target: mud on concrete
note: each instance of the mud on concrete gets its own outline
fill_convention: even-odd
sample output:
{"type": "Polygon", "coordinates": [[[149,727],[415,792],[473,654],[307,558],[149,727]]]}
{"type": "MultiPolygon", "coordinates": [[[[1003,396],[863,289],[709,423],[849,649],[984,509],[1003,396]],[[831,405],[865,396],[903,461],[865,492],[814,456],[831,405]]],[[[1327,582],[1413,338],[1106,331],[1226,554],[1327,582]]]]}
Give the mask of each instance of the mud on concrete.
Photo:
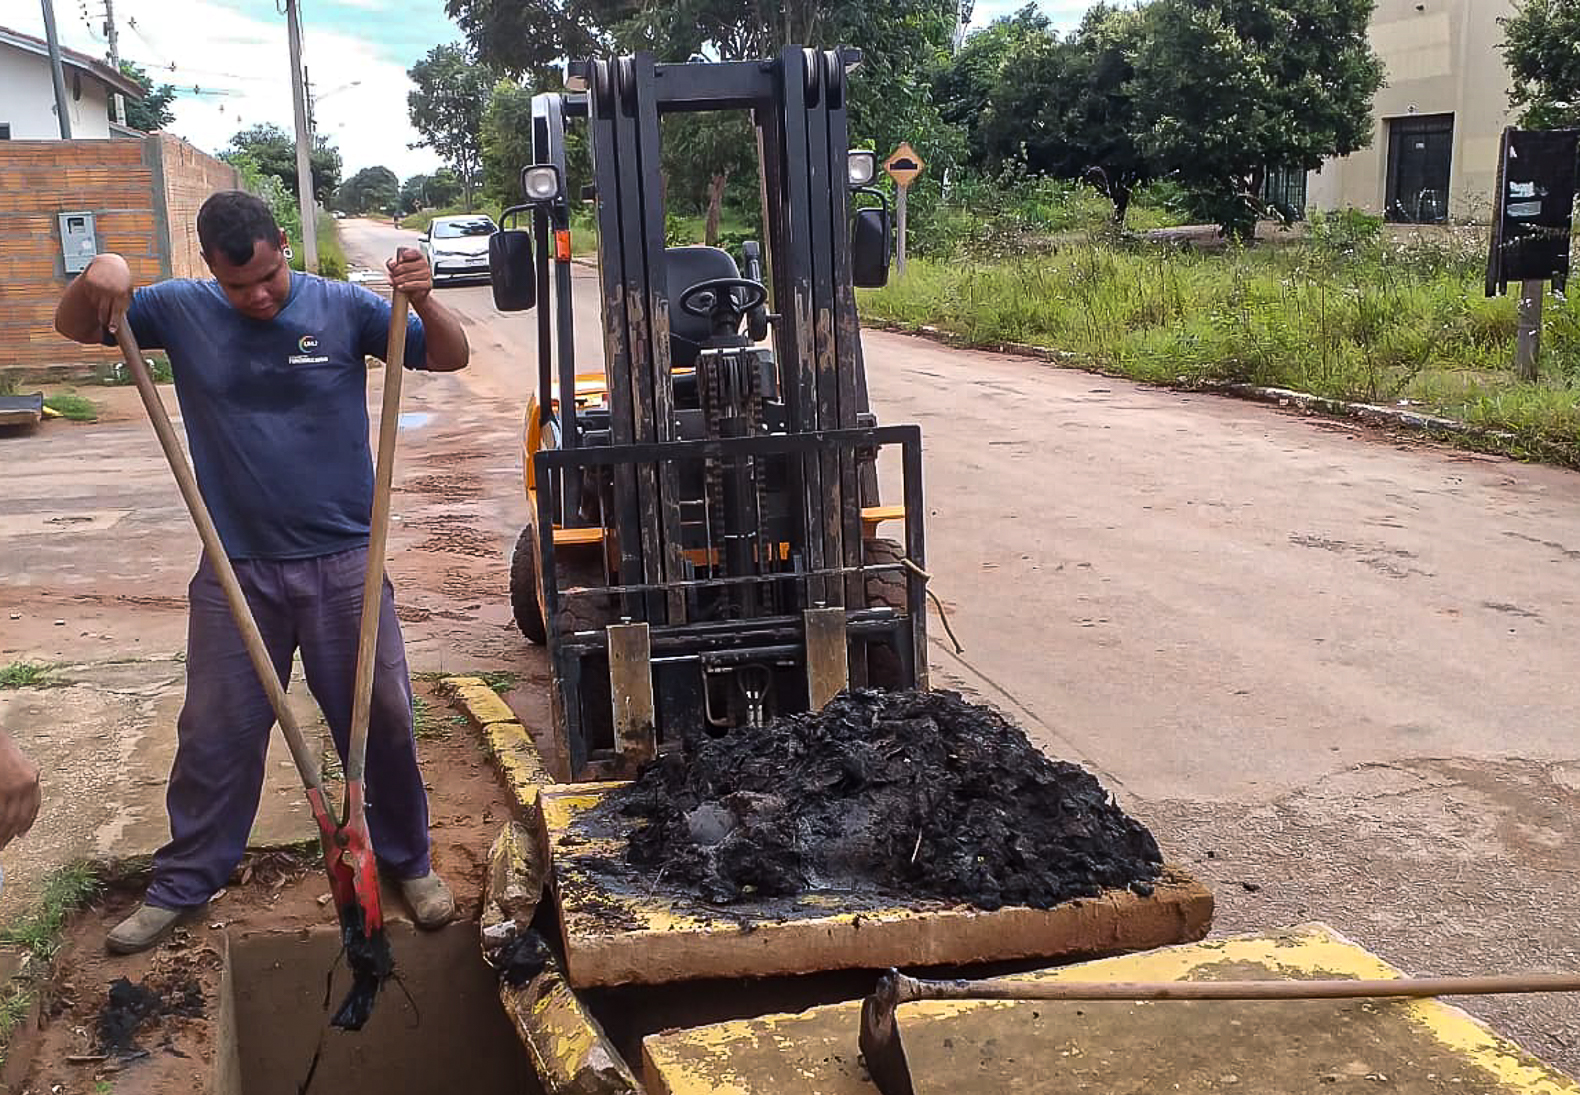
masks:
{"type": "Polygon", "coordinates": [[[1041,908],[1131,885],[1145,896],[1163,861],[1152,834],[1122,811],[1095,778],[1079,766],[1050,759],[999,714],[950,692],[894,693],[859,691],[840,695],[821,712],[778,719],[765,728],[739,729],[690,741],[686,752],[663,756],[598,809],[640,819],[629,840],[628,862],[718,904],[792,895],[808,889],[871,890],[965,902],[989,910],[1012,904],[1041,908]]]}

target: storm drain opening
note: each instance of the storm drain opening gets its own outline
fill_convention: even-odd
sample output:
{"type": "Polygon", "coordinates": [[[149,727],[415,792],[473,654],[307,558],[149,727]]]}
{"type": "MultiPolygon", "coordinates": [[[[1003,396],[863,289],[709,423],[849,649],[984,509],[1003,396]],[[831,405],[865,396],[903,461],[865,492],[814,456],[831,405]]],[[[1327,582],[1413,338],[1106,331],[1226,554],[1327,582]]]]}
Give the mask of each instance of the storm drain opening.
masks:
{"type": "Polygon", "coordinates": [[[349,986],[349,973],[338,959],[339,931],[331,926],[296,932],[227,931],[212,1089],[215,1095],[308,1095],[363,1090],[389,1095],[422,1095],[463,1088],[471,1095],[538,1095],[542,1091],[523,1046],[499,1002],[497,974],[481,958],[477,924],[458,923],[435,932],[419,932],[404,922],[388,925],[400,982],[387,984],[365,1029],[354,1033],[329,1029],[325,975],[336,969],[327,995],[335,1007],[349,986]]]}

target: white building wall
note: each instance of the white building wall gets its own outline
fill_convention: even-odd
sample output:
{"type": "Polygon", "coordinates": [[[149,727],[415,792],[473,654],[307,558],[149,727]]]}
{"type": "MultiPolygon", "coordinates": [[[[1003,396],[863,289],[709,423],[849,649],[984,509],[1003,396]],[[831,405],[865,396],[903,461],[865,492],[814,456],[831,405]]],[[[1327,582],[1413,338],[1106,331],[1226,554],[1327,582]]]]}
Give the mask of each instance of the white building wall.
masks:
{"type": "Polygon", "coordinates": [[[1514,0],[1379,0],[1370,25],[1371,44],[1385,65],[1385,83],[1373,105],[1374,134],[1369,147],[1347,157],[1329,161],[1308,176],[1308,205],[1312,210],[1354,207],[1381,214],[1386,196],[1390,120],[1422,115],[1453,114],[1453,149],[1449,179],[1449,213],[1455,220],[1487,220],[1495,182],[1498,144],[1502,129],[1513,120],[1507,101],[1510,82],[1501,51],[1503,32],[1498,20],[1514,13],[1514,0]]]}
{"type": "MultiPolygon", "coordinates": [[[[0,124],[9,124],[13,140],[59,139],[60,133],[56,118],[53,86],[47,58],[0,44],[0,124]]],[[[73,139],[110,138],[107,91],[103,82],[66,67],[65,79],[73,139]]]]}

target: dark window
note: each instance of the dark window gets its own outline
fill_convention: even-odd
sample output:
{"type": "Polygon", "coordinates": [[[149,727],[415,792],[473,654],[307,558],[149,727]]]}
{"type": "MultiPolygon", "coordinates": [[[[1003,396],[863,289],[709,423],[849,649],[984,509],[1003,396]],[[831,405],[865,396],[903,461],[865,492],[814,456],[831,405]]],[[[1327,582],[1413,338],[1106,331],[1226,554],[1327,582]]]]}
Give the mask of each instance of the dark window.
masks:
{"type": "Polygon", "coordinates": [[[1385,211],[1387,220],[1402,223],[1442,223],[1448,219],[1449,188],[1453,135],[1453,114],[1441,114],[1392,119],[1388,123],[1387,182],[1385,211]]]}
{"type": "Polygon", "coordinates": [[[1307,171],[1296,167],[1275,167],[1268,170],[1264,181],[1262,202],[1294,220],[1304,220],[1307,199],[1307,171]]]}
{"type": "Polygon", "coordinates": [[[0,123],[0,140],[11,140],[11,127],[9,123],[0,123]]]}

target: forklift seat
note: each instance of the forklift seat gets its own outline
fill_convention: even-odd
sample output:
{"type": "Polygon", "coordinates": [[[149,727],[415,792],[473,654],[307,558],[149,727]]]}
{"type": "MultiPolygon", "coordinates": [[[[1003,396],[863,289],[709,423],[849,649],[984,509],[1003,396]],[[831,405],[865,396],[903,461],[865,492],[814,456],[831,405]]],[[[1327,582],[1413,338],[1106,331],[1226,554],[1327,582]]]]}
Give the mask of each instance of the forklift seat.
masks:
{"type": "Polygon", "coordinates": [[[702,345],[713,335],[709,319],[685,313],[680,307],[680,300],[686,290],[700,283],[721,278],[737,278],[741,276],[735,260],[728,252],[718,248],[702,246],[684,246],[665,249],[666,282],[669,298],[669,311],[671,342],[671,363],[673,368],[690,368],[696,365],[702,345]]]}

